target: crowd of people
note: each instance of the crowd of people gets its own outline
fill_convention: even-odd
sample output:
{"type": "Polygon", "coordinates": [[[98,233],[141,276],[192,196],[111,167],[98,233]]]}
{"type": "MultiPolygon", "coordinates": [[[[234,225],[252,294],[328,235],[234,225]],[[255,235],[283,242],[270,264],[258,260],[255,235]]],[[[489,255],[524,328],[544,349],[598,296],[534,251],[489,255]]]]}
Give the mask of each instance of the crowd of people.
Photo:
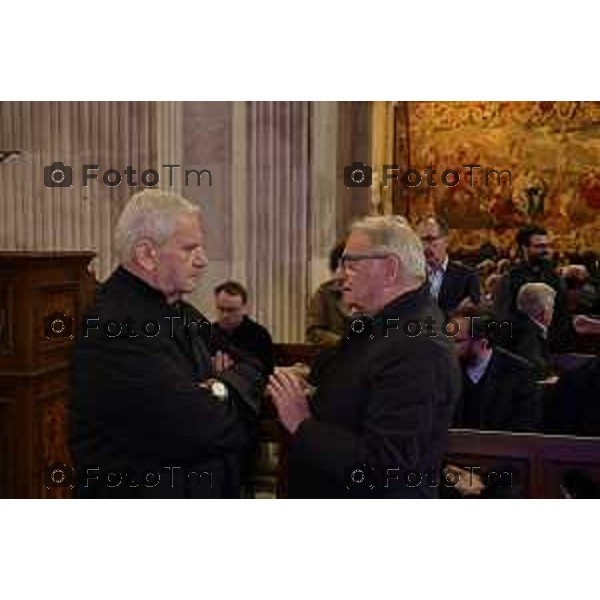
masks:
{"type": "MultiPolygon", "coordinates": [[[[600,335],[600,266],[594,255],[562,257],[563,261],[570,259],[579,263],[556,265],[548,232],[540,226],[530,225],[518,231],[511,259],[492,248],[482,247],[480,255],[471,257],[470,263],[452,260],[448,253],[448,227],[442,218],[429,217],[417,222],[415,229],[420,236],[426,260],[427,282],[430,293],[446,316],[461,324],[459,330],[453,338],[463,371],[463,393],[453,417],[453,426],[480,429],[600,435],[600,422],[596,391],[600,384],[600,358],[573,355],[573,363],[587,363],[578,369],[561,370],[560,356],[575,351],[577,335],[600,335]],[[578,390],[576,398],[570,393],[575,384],[578,390]]],[[[330,257],[332,277],[311,299],[307,340],[316,343],[342,339],[351,321],[351,307],[342,307],[340,283],[343,275],[338,268],[341,244],[336,246],[330,257]],[[329,320],[329,312],[317,310],[326,304],[337,307],[337,314],[345,314],[345,319],[329,320]],[[320,331],[320,338],[314,337],[314,331],[320,331]]]]}
{"type": "Polygon", "coordinates": [[[551,248],[546,230],[531,226],[518,233],[519,261],[486,258],[473,268],[448,257],[448,227],[442,219],[429,217],[412,226],[401,216],[374,216],[358,219],[330,255],[331,278],[317,289],[307,311],[307,340],[322,349],[310,369],[276,367],[270,333],[249,317],[249,293],[240,282],[226,281],[214,289],[217,320],[212,324],[184,298],[194,290],[208,262],[203,247],[202,218],[199,209],[179,195],[147,189],[131,197],[117,222],[115,241],[121,264],[99,288],[95,304],[81,322],[73,356],[73,396],[69,413],[71,450],[80,474],[76,492],[82,497],[241,497],[256,442],[261,405],[268,396],[289,439],[289,496],[306,498],[377,497],[433,497],[440,494],[435,485],[413,485],[411,477],[437,478],[448,465],[443,464],[449,427],[600,435],[600,416],[597,404],[600,370],[598,357],[555,380],[552,354],[572,347],[577,333],[599,333],[600,323],[595,317],[598,295],[590,270],[576,265],[557,270],[549,259],[551,248]]]}

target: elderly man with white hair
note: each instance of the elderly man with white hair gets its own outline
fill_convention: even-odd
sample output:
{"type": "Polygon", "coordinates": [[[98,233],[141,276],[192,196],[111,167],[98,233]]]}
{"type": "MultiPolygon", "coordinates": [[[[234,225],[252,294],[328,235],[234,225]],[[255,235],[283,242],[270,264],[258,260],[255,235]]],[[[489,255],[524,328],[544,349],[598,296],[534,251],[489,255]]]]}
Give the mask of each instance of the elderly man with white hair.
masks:
{"type": "Polygon", "coordinates": [[[239,495],[241,456],[253,441],[262,375],[258,364],[244,356],[227,354],[211,333],[208,321],[182,298],[194,290],[207,263],[199,209],[180,196],[158,190],[146,190],[134,195],[125,207],[116,226],[115,239],[120,265],[99,289],[94,307],[84,317],[74,350],[74,392],[70,410],[70,444],[77,468],[79,497],[136,498],[222,497],[239,495]]]}
{"type": "Polygon", "coordinates": [[[311,378],[309,387],[293,372],[277,369],[267,386],[281,421],[291,435],[289,462],[289,493],[290,497],[327,498],[363,497],[435,497],[439,491],[439,474],[452,412],[459,395],[461,375],[450,337],[440,331],[444,318],[426,284],[426,263],[421,241],[403,217],[375,216],[362,219],[352,226],[341,261],[343,303],[363,313],[364,317],[356,319],[326,365],[321,365],[318,376],[311,378]]]}
{"type": "Polygon", "coordinates": [[[550,350],[548,344],[548,331],[552,323],[557,292],[553,287],[541,282],[523,284],[519,289],[517,294],[516,303],[519,314],[512,327],[512,335],[507,345],[510,350],[529,361],[536,372],[537,376],[541,379],[549,375],[550,350]]]}

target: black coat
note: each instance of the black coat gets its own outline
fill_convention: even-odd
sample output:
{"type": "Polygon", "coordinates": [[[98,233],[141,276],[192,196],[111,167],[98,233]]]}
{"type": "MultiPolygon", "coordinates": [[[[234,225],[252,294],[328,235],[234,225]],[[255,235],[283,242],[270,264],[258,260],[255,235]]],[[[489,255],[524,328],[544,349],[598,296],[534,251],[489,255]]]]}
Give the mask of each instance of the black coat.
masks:
{"type": "Polygon", "coordinates": [[[427,286],[422,286],[418,291],[405,294],[389,304],[374,320],[372,334],[343,339],[334,356],[320,366],[317,390],[312,402],[312,417],[303,422],[292,437],[289,458],[289,496],[294,497],[317,498],[373,497],[434,497],[439,489],[427,484],[435,482],[446,447],[448,427],[455,402],[460,394],[460,371],[451,340],[438,331],[436,338],[428,337],[424,329],[418,337],[408,337],[402,325],[413,318],[421,322],[431,315],[440,327],[444,319],[429,293],[427,286]],[[389,332],[385,337],[387,319],[398,319],[388,322],[389,332]]]}
{"type": "Polygon", "coordinates": [[[491,360],[481,380],[474,386],[465,380],[461,399],[457,406],[452,427],[487,430],[532,431],[540,430],[542,423],[542,387],[536,383],[535,372],[527,361],[496,346],[493,351],[491,360]]]}
{"type": "Polygon", "coordinates": [[[470,298],[475,305],[479,304],[481,294],[479,276],[477,271],[459,262],[453,261],[449,261],[443,278],[438,297],[438,303],[441,310],[447,314],[451,313],[466,298],[470,298]]]}
{"type": "MultiPolygon", "coordinates": [[[[174,307],[167,304],[163,295],[120,267],[100,289],[94,307],[88,312],[88,322],[92,328],[86,328],[85,317],[75,345],[73,364],[73,394],[70,410],[70,441],[72,454],[81,476],[84,468],[92,468],[89,486],[79,485],[78,494],[87,497],[210,497],[234,496],[239,493],[240,458],[254,439],[261,373],[256,365],[239,357],[234,367],[218,377],[229,385],[229,399],[220,400],[207,389],[198,387],[198,382],[213,376],[210,354],[219,344],[211,336],[209,323],[188,305],[183,306],[188,317],[201,324],[200,329],[190,326],[190,336],[186,337],[174,307]],[[117,321],[123,329],[119,337],[109,338],[104,328],[109,319],[117,321]],[[153,338],[141,333],[143,323],[150,320],[157,322],[161,330],[153,338]],[[117,475],[108,475],[110,470],[118,471],[117,475]]],[[[150,335],[155,331],[148,326],[150,335]]]]}
{"type": "Polygon", "coordinates": [[[545,433],[584,436],[600,436],[600,357],[594,357],[578,368],[565,372],[560,378],[556,385],[551,388],[545,403],[545,433]]]}
{"type": "Polygon", "coordinates": [[[266,373],[272,373],[274,368],[274,352],[272,338],[268,330],[263,326],[246,316],[244,316],[243,320],[235,330],[231,331],[227,331],[221,328],[217,322],[212,324],[213,332],[218,333],[229,343],[233,346],[260,360],[264,366],[266,373]]]}
{"type": "Polygon", "coordinates": [[[530,319],[526,316],[519,315],[512,324],[511,331],[511,335],[502,340],[501,345],[514,354],[526,359],[530,363],[534,369],[538,379],[543,379],[550,374],[550,356],[548,339],[544,335],[542,328],[537,325],[530,319]]]}

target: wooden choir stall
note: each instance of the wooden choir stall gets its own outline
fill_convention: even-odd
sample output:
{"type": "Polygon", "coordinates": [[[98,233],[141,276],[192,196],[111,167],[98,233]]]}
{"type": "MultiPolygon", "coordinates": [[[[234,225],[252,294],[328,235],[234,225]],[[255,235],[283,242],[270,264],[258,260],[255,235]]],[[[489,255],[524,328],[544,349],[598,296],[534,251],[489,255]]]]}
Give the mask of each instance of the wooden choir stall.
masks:
{"type": "Polygon", "coordinates": [[[0,498],[37,498],[70,496],[69,488],[47,488],[44,484],[44,469],[52,463],[70,463],[66,447],[65,410],[70,388],[70,357],[73,329],[88,302],[93,298],[95,282],[88,272],[88,266],[94,254],[90,252],[0,252],[0,498]],[[64,331],[61,322],[56,320],[56,315],[66,315],[64,331]]]}

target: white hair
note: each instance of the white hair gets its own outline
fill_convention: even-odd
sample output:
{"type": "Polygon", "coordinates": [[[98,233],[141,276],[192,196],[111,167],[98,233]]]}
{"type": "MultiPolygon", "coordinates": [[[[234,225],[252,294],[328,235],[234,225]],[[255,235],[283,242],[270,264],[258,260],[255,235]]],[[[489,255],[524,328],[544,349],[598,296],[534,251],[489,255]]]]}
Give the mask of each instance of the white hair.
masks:
{"type": "Polygon", "coordinates": [[[426,278],[426,262],[422,242],[404,217],[397,215],[384,215],[382,216],[368,216],[361,219],[352,224],[350,231],[363,232],[370,240],[374,250],[390,253],[398,257],[406,274],[410,277],[420,282],[424,282],[426,278]]]}
{"type": "Polygon", "coordinates": [[[529,283],[522,285],[519,289],[516,300],[517,308],[522,312],[530,316],[533,316],[547,309],[554,307],[556,292],[553,288],[546,284],[539,282],[534,283],[529,283]]]}
{"type": "Polygon", "coordinates": [[[165,244],[173,234],[179,218],[188,215],[195,215],[200,218],[200,209],[178,194],[155,189],[150,190],[146,189],[135,194],[130,198],[120,214],[115,230],[114,237],[116,250],[121,263],[127,262],[131,259],[134,246],[139,240],[145,238],[150,239],[159,245],[165,244]]]}

